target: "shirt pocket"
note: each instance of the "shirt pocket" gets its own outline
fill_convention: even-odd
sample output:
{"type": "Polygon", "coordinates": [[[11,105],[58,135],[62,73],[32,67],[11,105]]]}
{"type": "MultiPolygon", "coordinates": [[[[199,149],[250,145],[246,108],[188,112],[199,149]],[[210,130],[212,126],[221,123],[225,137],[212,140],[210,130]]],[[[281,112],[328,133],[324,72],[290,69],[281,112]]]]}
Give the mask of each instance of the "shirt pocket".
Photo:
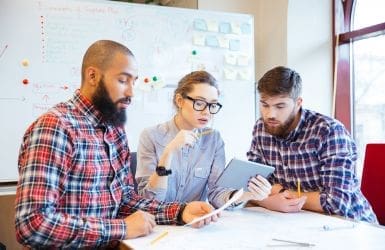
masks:
{"type": "Polygon", "coordinates": [[[210,172],[209,170],[211,169],[207,168],[198,167],[194,169],[194,177],[201,178],[208,178],[210,172]]]}

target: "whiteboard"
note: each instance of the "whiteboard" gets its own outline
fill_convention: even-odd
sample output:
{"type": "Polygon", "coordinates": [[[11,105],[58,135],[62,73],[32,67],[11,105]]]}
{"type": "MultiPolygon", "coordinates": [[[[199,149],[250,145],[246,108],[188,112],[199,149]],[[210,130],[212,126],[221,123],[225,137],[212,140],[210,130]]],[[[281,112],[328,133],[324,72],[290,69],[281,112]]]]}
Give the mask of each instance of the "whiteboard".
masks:
{"type": "Polygon", "coordinates": [[[40,115],[57,103],[68,100],[80,85],[81,62],[83,54],[90,44],[99,39],[115,40],[125,45],[133,51],[139,64],[139,79],[135,87],[133,101],[127,112],[127,121],[126,128],[130,149],[136,151],[139,134],[145,128],[170,119],[175,112],[172,105],[173,92],[179,79],[191,71],[203,69],[213,74],[219,82],[221,93],[220,101],[225,107],[217,114],[211,126],[220,131],[224,139],[227,158],[234,156],[244,157],[251,140],[251,132],[255,119],[254,55],[253,40],[254,34],[253,17],[249,15],[206,11],[138,4],[104,1],[16,0],[10,1],[0,0],[0,118],[0,182],[17,180],[17,157],[23,134],[29,125],[40,115]]]}

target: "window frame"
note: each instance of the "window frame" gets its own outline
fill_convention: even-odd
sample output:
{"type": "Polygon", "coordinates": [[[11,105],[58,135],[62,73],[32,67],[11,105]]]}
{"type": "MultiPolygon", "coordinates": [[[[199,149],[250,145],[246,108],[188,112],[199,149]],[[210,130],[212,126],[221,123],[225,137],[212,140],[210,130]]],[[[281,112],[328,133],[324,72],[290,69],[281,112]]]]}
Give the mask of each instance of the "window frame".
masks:
{"type": "Polygon", "coordinates": [[[333,52],[334,78],[334,83],[333,110],[335,118],[341,121],[349,131],[354,133],[353,122],[354,101],[352,77],[353,73],[352,48],[353,42],[385,34],[385,22],[369,26],[355,30],[352,29],[356,0],[333,0],[333,48],[335,48],[333,52]]]}

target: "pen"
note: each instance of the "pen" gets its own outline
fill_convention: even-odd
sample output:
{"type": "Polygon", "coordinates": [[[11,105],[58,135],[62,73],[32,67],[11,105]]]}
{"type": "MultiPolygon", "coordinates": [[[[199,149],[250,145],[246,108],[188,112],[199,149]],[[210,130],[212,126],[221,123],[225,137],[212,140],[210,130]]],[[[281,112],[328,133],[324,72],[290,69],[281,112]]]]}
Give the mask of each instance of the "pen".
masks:
{"type": "Polygon", "coordinates": [[[300,182],[300,178],[297,178],[297,188],[298,198],[301,197],[301,187],[299,186],[301,186],[300,182]]]}
{"type": "Polygon", "coordinates": [[[211,129],[208,129],[204,131],[196,134],[198,135],[196,136],[200,137],[204,135],[206,135],[211,133],[215,130],[211,129]]]}
{"type": "Polygon", "coordinates": [[[169,231],[165,231],[162,233],[157,237],[150,242],[151,245],[155,244],[155,243],[166,236],[167,236],[168,232],[169,231]]]}
{"type": "Polygon", "coordinates": [[[326,231],[340,230],[347,229],[351,229],[355,227],[356,226],[353,222],[351,225],[341,225],[337,226],[323,225],[323,230],[326,231]]]}
{"type": "Polygon", "coordinates": [[[5,51],[8,47],[8,45],[5,45],[5,46],[1,53],[0,54],[0,59],[2,57],[5,51]]]}
{"type": "Polygon", "coordinates": [[[287,243],[294,244],[300,246],[308,247],[315,246],[315,244],[303,242],[289,241],[290,240],[275,239],[274,238],[271,240],[276,241],[287,243]]]}

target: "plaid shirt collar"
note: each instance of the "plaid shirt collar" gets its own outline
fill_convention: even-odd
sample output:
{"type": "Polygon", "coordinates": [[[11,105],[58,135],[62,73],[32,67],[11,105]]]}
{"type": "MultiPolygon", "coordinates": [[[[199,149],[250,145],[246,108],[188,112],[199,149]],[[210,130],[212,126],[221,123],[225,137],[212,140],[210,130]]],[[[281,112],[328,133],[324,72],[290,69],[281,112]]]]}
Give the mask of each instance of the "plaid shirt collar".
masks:
{"type": "Polygon", "coordinates": [[[98,127],[103,124],[102,119],[102,115],[100,111],[98,111],[88,98],[81,94],[79,88],[75,93],[73,100],[74,106],[78,108],[80,112],[84,114],[85,118],[86,119],[90,121],[90,122],[94,127],[98,127]]]}

